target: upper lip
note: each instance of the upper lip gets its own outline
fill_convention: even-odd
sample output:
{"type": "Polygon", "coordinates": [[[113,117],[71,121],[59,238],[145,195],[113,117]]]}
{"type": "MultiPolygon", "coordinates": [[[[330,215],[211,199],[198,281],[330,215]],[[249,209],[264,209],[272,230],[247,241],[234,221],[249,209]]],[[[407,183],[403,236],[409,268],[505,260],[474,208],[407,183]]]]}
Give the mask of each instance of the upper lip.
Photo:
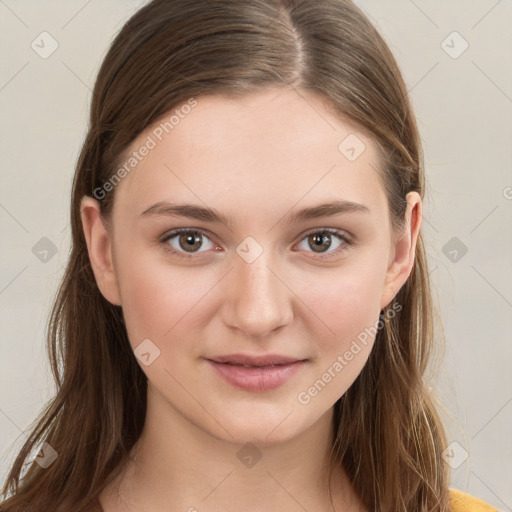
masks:
{"type": "Polygon", "coordinates": [[[272,365],[292,363],[300,361],[304,361],[304,359],[299,359],[295,357],[289,357],[277,354],[259,355],[237,354],[228,354],[230,355],[217,356],[209,358],[212,361],[223,363],[229,363],[240,364],[248,366],[268,366],[272,365]]]}

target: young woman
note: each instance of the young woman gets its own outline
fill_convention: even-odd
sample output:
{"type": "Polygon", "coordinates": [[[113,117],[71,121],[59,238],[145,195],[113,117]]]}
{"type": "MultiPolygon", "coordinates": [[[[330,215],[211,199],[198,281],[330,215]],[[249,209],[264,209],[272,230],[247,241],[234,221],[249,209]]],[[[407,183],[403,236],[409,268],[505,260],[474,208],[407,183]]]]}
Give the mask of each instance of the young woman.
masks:
{"type": "Polygon", "coordinates": [[[433,346],[433,309],[421,231],[424,178],[419,134],[402,76],[388,47],[361,11],[346,0],[154,0],[134,15],[116,37],[101,67],[93,93],[89,129],[76,170],[71,203],[72,253],[49,323],[49,351],[58,392],[20,452],[5,484],[2,512],[35,511],[280,511],[494,511],[485,502],[449,488],[449,471],[441,455],[447,444],[430,387],[423,381],[433,346]]]}

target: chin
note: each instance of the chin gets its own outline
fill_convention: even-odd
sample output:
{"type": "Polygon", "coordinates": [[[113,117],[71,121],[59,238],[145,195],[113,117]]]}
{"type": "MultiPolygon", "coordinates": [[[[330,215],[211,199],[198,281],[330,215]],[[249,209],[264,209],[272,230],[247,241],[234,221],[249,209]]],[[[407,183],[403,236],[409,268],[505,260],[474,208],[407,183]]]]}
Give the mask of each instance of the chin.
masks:
{"type": "Polygon", "coordinates": [[[244,445],[251,443],[259,447],[271,446],[285,442],[294,437],[295,433],[289,430],[279,429],[279,432],[275,431],[272,431],[276,426],[268,424],[268,426],[259,422],[256,424],[248,425],[245,427],[239,427],[235,430],[230,430],[232,437],[228,436],[223,438],[233,444],[244,445]]]}
{"type": "Polygon", "coordinates": [[[251,412],[244,415],[239,412],[225,413],[223,419],[219,418],[219,422],[224,428],[215,423],[213,435],[233,444],[243,445],[247,443],[252,443],[258,446],[269,446],[280,443],[286,442],[298,435],[308,427],[301,422],[298,422],[297,411],[290,412],[287,408],[281,407],[276,411],[271,409],[263,411],[261,407],[254,407],[251,412]]]}

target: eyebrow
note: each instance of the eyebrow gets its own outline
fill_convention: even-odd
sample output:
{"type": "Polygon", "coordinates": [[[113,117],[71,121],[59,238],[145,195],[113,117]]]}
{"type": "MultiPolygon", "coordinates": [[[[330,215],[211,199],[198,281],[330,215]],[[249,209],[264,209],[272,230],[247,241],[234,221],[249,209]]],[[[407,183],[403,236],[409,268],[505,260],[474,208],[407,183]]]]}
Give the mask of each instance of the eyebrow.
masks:
{"type": "MultiPolygon", "coordinates": [[[[223,214],[213,208],[190,204],[178,204],[162,201],[152,205],[141,213],[140,217],[149,215],[172,216],[177,216],[214,223],[223,223],[229,227],[233,227],[233,218],[223,214]]],[[[362,204],[345,200],[339,200],[332,202],[324,203],[302,209],[295,212],[288,213],[282,220],[290,224],[307,220],[323,217],[338,215],[357,212],[370,213],[370,209],[366,206],[362,204]]]]}

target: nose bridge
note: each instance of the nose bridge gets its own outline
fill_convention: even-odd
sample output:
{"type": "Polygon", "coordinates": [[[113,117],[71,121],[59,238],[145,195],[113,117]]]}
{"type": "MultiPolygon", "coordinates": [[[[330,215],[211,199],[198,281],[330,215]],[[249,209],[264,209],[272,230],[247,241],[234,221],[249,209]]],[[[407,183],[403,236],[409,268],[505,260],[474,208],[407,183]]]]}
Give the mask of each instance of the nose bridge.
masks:
{"type": "Polygon", "coordinates": [[[273,268],[273,259],[269,251],[264,250],[253,260],[244,256],[235,255],[235,268],[227,285],[228,289],[228,295],[226,307],[228,312],[225,320],[227,324],[244,332],[247,336],[260,337],[277,328],[289,322],[291,318],[291,306],[288,288],[283,284],[273,268]]]}

